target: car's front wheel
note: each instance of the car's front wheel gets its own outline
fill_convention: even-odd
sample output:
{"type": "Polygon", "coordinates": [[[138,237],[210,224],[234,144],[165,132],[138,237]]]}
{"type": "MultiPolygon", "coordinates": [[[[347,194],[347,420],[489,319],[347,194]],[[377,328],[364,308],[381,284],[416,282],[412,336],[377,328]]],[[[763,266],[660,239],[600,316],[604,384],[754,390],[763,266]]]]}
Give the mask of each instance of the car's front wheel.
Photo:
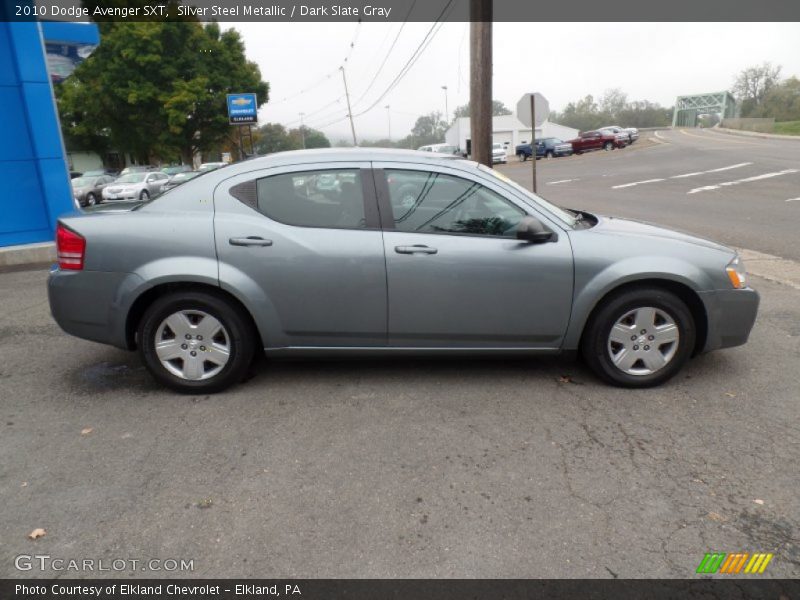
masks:
{"type": "Polygon", "coordinates": [[[604,145],[604,150],[606,151],[610,151],[614,149],[614,144],[611,142],[606,142],[604,145]]]}
{"type": "Polygon", "coordinates": [[[140,194],[140,200],[144,202],[148,201],[150,197],[149,193],[147,190],[143,190],[140,194]]]}
{"type": "Polygon", "coordinates": [[[92,193],[91,192],[87,194],[86,199],[86,206],[95,206],[97,202],[96,196],[92,193]]]}
{"type": "Polygon", "coordinates": [[[587,363],[597,375],[614,384],[625,387],[649,387],[661,384],[675,375],[684,365],[691,355],[695,344],[696,332],[694,321],[688,307],[678,296],[664,289],[642,287],[629,289],[610,297],[599,306],[587,326],[582,345],[582,352],[587,363]]]}
{"type": "Polygon", "coordinates": [[[222,297],[204,292],[172,293],[157,299],[145,312],[139,326],[138,337],[141,356],[150,373],[161,383],[177,391],[185,393],[213,393],[221,391],[245,378],[255,350],[254,334],[248,318],[236,307],[222,297]]]}

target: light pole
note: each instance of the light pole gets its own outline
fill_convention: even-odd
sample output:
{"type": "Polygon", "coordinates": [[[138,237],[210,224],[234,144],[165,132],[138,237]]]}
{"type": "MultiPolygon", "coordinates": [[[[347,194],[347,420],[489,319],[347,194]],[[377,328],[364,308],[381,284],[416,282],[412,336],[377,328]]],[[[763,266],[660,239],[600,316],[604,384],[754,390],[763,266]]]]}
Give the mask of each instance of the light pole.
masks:
{"type": "Polygon", "coordinates": [[[388,134],[388,139],[391,143],[391,122],[390,109],[390,105],[386,105],[385,107],[387,110],[387,114],[388,134]]]}
{"type": "Polygon", "coordinates": [[[305,139],[304,129],[303,118],[305,114],[304,112],[299,112],[300,118],[300,128],[302,143],[302,148],[304,149],[306,148],[305,139]]]}
{"type": "Polygon", "coordinates": [[[448,99],[448,88],[445,84],[445,86],[441,86],[441,89],[444,90],[445,100],[445,120],[449,125],[449,120],[448,99]]]}

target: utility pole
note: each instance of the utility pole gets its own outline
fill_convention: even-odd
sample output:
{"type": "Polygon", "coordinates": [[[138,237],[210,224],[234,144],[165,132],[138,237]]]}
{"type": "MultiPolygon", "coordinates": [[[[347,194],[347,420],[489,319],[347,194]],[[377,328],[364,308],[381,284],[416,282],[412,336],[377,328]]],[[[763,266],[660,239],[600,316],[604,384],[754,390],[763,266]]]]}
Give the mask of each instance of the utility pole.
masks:
{"type": "Polygon", "coordinates": [[[340,69],[342,73],[347,103],[348,109],[348,114],[350,121],[354,147],[357,146],[357,141],[352,113],[348,88],[346,78],[344,66],[341,66],[340,69]]]}
{"type": "Polygon", "coordinates": [[[303,119],[305,113],[303,112],[299,112],[300,118],[300,128],[302,143],[302,148],[306,150],[305,137],[303,119]]]}
{"type": "Polygon", "coordinates": [[[385,107],[387,110],[387,114],[388,134],[388,139],[391,143],[391,122],[390,109],[390,105],[386,105],[385,107]]]}
{"type": "Polygon", "coordinates": [[[473,160],[491,167],[491,133],[492,127],[491,114],[492,72],[492,0],[470,0],[470,90],[471,154],[473,160]]]}
{"type": "Polygon", "coordinates": [[[445,86],[441,86],[441,89],[444,90],[445,100],[445,122],[449,124],[449,119],[448,98],[448,88],[445,84],[445,86]]]}

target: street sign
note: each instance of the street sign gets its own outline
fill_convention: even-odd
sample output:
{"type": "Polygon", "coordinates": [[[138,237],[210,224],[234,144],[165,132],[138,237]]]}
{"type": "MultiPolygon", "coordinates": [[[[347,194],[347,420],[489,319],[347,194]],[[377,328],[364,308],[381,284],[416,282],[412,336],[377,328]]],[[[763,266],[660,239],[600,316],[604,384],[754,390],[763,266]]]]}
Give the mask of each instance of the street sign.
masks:
{"type": "Polygon", "coordinates": [[[549,101],[541,94],[537,92],[524,94],[517,103],[517,117],[525,126],[532,127],[531,110],[531,95],[534,99],[535,119],[535,126],[540,127],[549,116],[549,101]]]}
{"type": "Polygon", "coordinates": [[[227,94],[227,105],[229,121],[230,124],[239,125],[257,123],[258,120],[257,107],[258,109],[256,93],[242,93],[238,94],[227,94]]]}

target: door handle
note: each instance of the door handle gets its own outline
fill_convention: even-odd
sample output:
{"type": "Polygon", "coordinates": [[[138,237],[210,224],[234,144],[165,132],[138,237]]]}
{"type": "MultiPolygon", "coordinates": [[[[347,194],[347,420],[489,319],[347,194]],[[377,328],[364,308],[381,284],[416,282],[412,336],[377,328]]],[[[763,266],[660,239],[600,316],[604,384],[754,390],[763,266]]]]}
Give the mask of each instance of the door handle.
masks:
{"type": "Polygon", "coordinates": [[[230,245],[237,246],[242,246],[265,247],[272,246],[273,244],[272,240],[270,240],[255,236],[249,236],[247,237],[238,237],[230,238],[229,241],[230,245]]]}
{"type": "Polygon", "coordinates": [[[396,246],[395,249],[396,253],[401,254],[426,254],[430,255],[438,253],[438,250],[424,245],[414,245],[410,246],[396,246]]]}

